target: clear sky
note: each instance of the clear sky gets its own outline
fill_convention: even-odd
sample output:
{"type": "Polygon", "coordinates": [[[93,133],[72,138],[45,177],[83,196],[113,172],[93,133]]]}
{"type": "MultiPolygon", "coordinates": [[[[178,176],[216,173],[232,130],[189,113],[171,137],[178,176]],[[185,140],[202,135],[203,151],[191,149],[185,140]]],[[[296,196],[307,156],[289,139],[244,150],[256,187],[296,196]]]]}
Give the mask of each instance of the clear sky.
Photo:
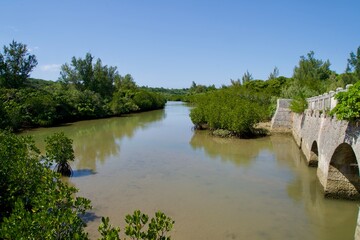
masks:
{"type": "Polygon", "coordinates": [[[183,88],[190,87],[192,80],[199,84],[220,86],[230,84],[230,79],[240,78],[248,70],[255,79],[266,79],[276,65],[281,75],[290,77],[301,56],[313,50],[317,59],[330,60],[332,69],[339,73],[344,72],[349,54],[360,46],[360,0],[216,0],[148,0],[63,0],[59,1],[17,0],[0,0],[0,46],[7,45],[13,40],[26,44],[38,60],[38,65],[30,77],[52,80],[58,80],[61,65],[70,61],[73,56],[83,58],[87,52],[102,60],[105,65],[117,66],[120,74],[130,73],[138,84],[154,87],[183,88]]]}

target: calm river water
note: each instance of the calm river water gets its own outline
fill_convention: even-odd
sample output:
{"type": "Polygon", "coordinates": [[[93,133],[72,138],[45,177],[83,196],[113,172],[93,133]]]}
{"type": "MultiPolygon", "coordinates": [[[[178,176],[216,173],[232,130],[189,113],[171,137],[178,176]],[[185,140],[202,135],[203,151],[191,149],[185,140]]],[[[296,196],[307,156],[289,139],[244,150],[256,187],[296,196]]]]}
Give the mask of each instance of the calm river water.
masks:
{"type": "Polygon", "coordinates": [[[33,130],[26,133],[34,136],[39,147],[44,150],[44,138],[53,132],[62,131],[73,140],[76,159],[72,166],[75,171],[74,176],[66,181],[80,189],[79,194],[92,200],[93,209],[87,217],[89,221],[87,229],[94,240],[98,237],[97,228],[102,216],[109,216],[113,225],[124,227],[124,216],[138,208],[151,216],[159,209],[176,221],[172,234],[173,239],[195,239],[199,240],[222,239],[353,239],[358,213],[357,202],[324,199],[319,182],[316,177],[316,169],[307,167],[298,148],[290,136],[273,136],[253,140],[223,139],[210,136],[207,132],[194,132],[189,117],[189,107],[179,102],[169,102],[164,110],[155,111],[131,115],[124,117],[79,122],[60,127],[33,130]]]}

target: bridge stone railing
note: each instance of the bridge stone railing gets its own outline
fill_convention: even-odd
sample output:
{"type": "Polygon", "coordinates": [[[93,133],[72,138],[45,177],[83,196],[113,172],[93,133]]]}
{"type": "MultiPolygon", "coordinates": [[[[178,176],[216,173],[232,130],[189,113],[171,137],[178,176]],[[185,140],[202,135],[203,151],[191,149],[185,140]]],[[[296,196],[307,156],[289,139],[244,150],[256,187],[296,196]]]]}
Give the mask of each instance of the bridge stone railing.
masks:
{"type": "Polygon", "coordinates": [[[320,110],[322,111],[331,110],[336,106],[337,102],[337,101],[334,97],[337,93],[342,92],[346,92],[352,85],[353,84],[348,84],[345,89],[341,88],[337,88],[336,91],[330,91],[329,93],[325,93],[322,95],[312,97],[307,99],[308,103],[308,109],[313,110],[320,110]]]}

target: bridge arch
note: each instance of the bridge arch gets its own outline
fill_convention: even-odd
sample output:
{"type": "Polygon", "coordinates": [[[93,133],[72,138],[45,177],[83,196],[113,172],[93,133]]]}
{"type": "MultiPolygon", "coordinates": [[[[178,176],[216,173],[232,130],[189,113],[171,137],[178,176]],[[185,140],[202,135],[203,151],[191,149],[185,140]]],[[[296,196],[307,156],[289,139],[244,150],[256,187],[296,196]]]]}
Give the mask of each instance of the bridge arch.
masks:
{"type": "Polygon", "coordinates": [[[327,181],[325,191],[325,196],[332,198],[342,198],[355,200],[360,198],[360,181],[358,163],[355,153],[353,149],[349,144],[345,143],[341,143],[335,150],[333,154],[329,165],[327,181]]]}
{"type": "Polygon", "coordinates": [[[310,156],[308,164],[311,167],[317,167],[318,165],[318,145],[316,141],[313,141],[310,152],[310,156]]]}

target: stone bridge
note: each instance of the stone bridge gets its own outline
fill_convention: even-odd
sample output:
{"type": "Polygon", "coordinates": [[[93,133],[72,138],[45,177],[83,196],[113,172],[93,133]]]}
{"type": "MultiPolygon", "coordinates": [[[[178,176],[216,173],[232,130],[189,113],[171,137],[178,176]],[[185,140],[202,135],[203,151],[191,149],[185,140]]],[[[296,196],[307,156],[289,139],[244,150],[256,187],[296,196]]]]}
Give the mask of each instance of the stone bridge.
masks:
{"type": "Polygon", "coordinates": [[[337,92],[346,91],[350,86],[345,89],[338,88],[336,92],[333,91],[326,94],[308,99],[308,109],[302,114],[292,113],[289,108],[291,99],[279,99],[277,105],[277,109],[272,121],[272,131],[285,130],[291,132],[297,144],[304,154],[307,160],[308,165],[312,167],[317,167],[317,175],[320,182],[324,189],[325,196],[332,198],[341,198],[355,200],[360,200],[360,181],[358,164],[360,160],[360,124],[337,120],[336,117],[329,116],[329,111],[337,105],[334,96],[337,92]]]}

